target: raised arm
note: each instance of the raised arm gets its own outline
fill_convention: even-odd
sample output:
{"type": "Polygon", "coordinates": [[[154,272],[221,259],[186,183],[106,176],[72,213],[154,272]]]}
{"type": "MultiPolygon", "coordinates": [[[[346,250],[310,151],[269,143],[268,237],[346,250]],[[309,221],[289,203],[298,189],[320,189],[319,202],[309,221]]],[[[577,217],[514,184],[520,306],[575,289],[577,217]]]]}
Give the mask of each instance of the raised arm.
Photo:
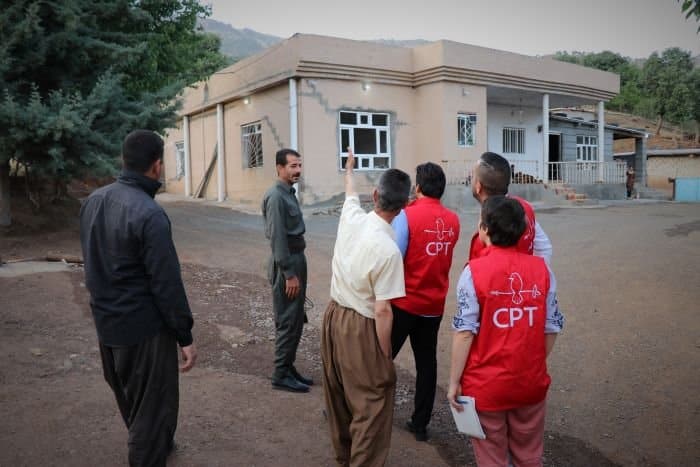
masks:
{"type": "Polygon", "coordinates": [[[348,155],[345,166],[345,189],[346,197],[351,195],[356,196],[357,194],[355,190],[353,176],[353,172],[355,161],[354,155],[351,148],[349,146],[347,149],[348,155]]]}

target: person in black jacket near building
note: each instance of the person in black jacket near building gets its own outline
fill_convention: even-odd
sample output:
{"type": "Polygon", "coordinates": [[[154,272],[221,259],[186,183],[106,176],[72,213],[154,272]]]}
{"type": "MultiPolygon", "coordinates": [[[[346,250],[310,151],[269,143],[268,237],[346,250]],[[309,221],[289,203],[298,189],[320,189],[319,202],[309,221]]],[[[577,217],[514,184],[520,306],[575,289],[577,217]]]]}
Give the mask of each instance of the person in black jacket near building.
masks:
{"type": "Polygon", "coordinates": [[[93,192],[83,204],[80,214],[80,236],[85,265],[86,285],[91,296],[90,304],[96,327],[105,379],[113,391],[120,411],[128,430],[129,463],[133,466],[165,466],[167,456],[173,450],[179,403],[177,344],[181,347],[183,361],[179,368],[184,373],[195,365],[197,353],[191,332],[193,321],[181,277],[180,266],[172,238],[170,222],[165,212],[154,200],[163,164],[163,140],[154,132],[136,129],[125,138],[122,148],[123,170],[117,181],[93,192]]]}

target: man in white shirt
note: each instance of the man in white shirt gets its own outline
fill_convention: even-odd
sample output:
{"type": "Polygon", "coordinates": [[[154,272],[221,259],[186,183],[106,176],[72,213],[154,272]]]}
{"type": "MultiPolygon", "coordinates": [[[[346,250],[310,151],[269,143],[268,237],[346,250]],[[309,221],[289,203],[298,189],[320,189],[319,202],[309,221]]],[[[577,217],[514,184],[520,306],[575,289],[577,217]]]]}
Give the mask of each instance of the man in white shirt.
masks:
{"type": "Polygon", "coordinates": [[[332,263],[331,300],[324,315],[321,339],[321,352],[323,364],[323,386],[332,440],[338,465],[384,465],[388,455],[391,436],[396,376],[392,359],[391,334],[393,316],[390,300],[405,295],[403,260],[394,238],[391,222],[407,203],[411,183],[409,175],[395,168],[384,172],[373,192],[374,210],[365,214],[353,185],[354,156],[349,148],[345,177],[346,198],[340,218],[332,263]]]}

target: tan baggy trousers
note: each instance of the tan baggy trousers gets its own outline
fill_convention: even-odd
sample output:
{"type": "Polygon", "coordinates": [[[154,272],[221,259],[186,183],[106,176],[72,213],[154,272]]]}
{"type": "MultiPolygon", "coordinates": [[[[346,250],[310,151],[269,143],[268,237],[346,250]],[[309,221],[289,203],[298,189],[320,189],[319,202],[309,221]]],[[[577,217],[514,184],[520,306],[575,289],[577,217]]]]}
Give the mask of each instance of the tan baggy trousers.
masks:
{"type": "Polygon", "coordinates": [[[346,466],[384,466],[389,452],[392,426],[396,377],[393,361],[382,353],[377,337],[374,320],[363,316],[352,309],[343,307],[331,300],[324,314],[321,341],[321,351],[323,366],[323,389],[330,427],[331,438],[338,464],[346,466]]]}

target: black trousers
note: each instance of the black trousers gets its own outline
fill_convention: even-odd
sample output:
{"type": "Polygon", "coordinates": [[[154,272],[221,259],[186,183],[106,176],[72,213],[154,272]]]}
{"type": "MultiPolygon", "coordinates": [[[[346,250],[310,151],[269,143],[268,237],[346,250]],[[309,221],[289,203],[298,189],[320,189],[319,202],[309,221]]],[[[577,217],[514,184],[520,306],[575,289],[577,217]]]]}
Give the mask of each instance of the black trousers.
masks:
{"type": "Polygon", "coordinates": [[[290,257],[294,271],[300,282],[301,289],[297,297],[291,300],[286,296],[286,280],[281,270],[273,264],[270,276],[270,280],[272,284],[273,308],[276,332],[274,366],[275,366],[273,378],[278,380],[290,375],[296,356],[297,349],[301,338],[305,316],[304,305],[306,295],[307,277],[307,264],[304,252],[292,254],[290,257]]]}
{"type": "Polygon", "coordinates": [[[128,430],[129,466],[165,466],[167,456],[172,448],[177,423],[179,399],[178,376],[178,353],[176,339],[172,333],[165,331],[134,346],[107,346],[100,344],[100,349],[105,379],[113,391],[120,411],[128,430]]]}
{"type": "Polygon", "coordinates": [[[419,429],[425,428],[429,423],[432,413],[436,389],[437,371],[436,351],[438,334],[442,317],[422,317],[407,312],[395,306],[392,306],[393,312],[392,341],[392,355],[394,359],[401,349],[407,337],[409,337],[414,356],[416,368],[416,381],[414,407],[412,418],[413,425],[419,429]]]}

